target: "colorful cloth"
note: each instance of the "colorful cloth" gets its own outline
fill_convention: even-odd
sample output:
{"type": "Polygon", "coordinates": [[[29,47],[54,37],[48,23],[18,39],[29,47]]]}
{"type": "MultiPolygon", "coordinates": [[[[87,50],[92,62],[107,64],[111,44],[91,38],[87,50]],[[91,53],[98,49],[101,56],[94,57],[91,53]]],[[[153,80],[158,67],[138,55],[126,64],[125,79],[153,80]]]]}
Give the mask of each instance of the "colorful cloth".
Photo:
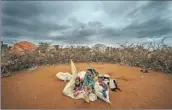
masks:
{"type": "Polygon", "coordinates": [[[91,86],[93,89],[95,84],[94,78],[86,73],[84,79],[83,85],[86,86],[91,86]]]}
{"type": "Polygon", "coordinates": [[[81,93],[83,92],[83,88],[81,83],[79,82],[80,83],[75,82],[74,93],[75,98],[77,96],[81,93]]]}
{"type": "Polygon", "coordinates": [[[102,87],[106,90],[108,89],[108,86],[106,84],[106,82],[105,84],[102,80],[102,82],[99,82],[102,87]]]}
{"type": "Polygon", "coordinates": [[[108,88],[107,84],[103,81],[99,81],[99,85],[103,88],[102,93],[105,99],[106,97],[107,99],[107,95],[106,92],[108,89],[108,88]]]}
{"type": "Polygon", "coordinates": [[[107,98],[106,90],[103,90],[102,93],[105,98],[107,98]]]}
{"type": "Polygon", "coordinates": [[[74,95],[75,97],[84,92],[83,90],[85,90],[81,87],[76,87],[74,93],[74,95]]]}

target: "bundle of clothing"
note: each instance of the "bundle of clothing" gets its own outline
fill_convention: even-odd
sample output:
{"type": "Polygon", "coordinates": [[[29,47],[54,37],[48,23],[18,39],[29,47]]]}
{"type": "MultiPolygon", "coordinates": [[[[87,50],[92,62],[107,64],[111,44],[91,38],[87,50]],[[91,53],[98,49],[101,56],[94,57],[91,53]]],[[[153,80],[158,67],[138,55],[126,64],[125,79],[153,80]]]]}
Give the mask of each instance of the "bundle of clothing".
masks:
{"type": "MultiPolygon", "coordinates": [[[[107,102],[108,103],[110,103],[109,96],[109,87],[110,85],[110,89],[114,91],[118,88],[117,83],[118,82],[114,79],[112,80],[109,75],[104,74],[100,74],[97,72],[96,72],[94,68],[90,67],[85,71],[83,71],[77,74],[78,75],[74,78],[74,83],[73,87],[71,83],[70,87],[68,83],[68,86],[63,91],[64,94],[72,98],[77,99],[83,98],[86,102],[94,101],[97,100],[97,97],[107,102]],[[73,95],[70,95],[72,94],[68,91],[71,91],[73,95]],[[70,88],[72,89],[69,89],[70,88]]],[[[70,77],[71,79],[71,76],[68,76],[68,78],[70,77]]],[[[56,76],[60,76],[59,74],[56,76]]]]}

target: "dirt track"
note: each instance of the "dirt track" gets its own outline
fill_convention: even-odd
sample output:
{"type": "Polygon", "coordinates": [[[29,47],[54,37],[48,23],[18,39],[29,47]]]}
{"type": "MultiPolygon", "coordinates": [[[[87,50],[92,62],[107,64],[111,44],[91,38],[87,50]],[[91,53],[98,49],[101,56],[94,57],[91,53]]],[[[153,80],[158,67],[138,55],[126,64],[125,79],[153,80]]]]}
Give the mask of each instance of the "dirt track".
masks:
{"type": "MultiPolygon", "coordinates": [[[[154,72],[148,73],[141,73],[138,68],[132,67],[122,66],[111,64],[92,64],[98,72],[107,73],[113,77],[118,79],[119,85],[123,92],[110,92],[110,99],[113,104],[110,105],[100,100],[100,99],[94,102],[86,103],[82,100],[73,100],[66,96],[62,95],[62,90],[66,84],[64,82],[57,79],[56,77],[56,73],[61,71],[64,72],[70,72],[70,65],[61,65],[42,67],[35,70],[31,71],[20,72],[15,75],[0,79],[2,80],[1,84],[2,90],[1,100],[2,98],[1,104],[2,108],[19,108],[77,108],[172,108],[172,75],[154,72]]],[[[88,66],[88,64],[79,63],[81,64],[76,64],[77,69],[80,70],[86,69],[88,66]]]]}

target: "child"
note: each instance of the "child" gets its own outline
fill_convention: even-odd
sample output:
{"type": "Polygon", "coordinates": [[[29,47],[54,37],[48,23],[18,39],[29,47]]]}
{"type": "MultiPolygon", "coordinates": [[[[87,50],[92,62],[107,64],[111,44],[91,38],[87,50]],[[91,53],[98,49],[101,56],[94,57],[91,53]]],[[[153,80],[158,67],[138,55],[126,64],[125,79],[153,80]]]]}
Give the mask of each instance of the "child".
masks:
{"type": "Polygon", "coordinates": [[[108,85],[104,82],[104,78],[103,75],[99,74],[98,77],[98,81],[99,85],[103,88],[102,91],[103,96],[106,98],[107,98],[106,90],[107,92],[108,89],[108,85]]]}
{"type": "Polygon", "coordinates": [[[75,97],[79,95],[82,91],[83,90],[82,85],[82,83],[80,77],[76,77],[75,81],[75,85],[74,90],[75,91],[74,94],[75,97]]]}

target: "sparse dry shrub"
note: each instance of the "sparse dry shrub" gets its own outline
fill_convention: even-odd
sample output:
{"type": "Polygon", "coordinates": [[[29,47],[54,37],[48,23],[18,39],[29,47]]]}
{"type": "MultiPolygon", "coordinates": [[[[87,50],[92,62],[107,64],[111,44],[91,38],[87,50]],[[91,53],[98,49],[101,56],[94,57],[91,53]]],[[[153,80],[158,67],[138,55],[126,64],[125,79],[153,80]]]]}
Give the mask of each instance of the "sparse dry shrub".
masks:
{"type": "Polygon", "coordinates": [[[84,46],[76,46],[78,47],[70,46],[65,48],[61,48],[64,46],[58,46],[58,47],[57,51],[46,51],[47,46],[49,46],[48,44],[44,43],[40,43],[40,47],[34,52],[25,54],[26,55],[20,56],[20,57],[9,54],[8,52],[3,55],[2,60],[2,64],[1,69],[5,67],[6,67],[7,70],[11,72],[15,71],[29,68],[34,66],[38,66],[45,65],[50,64],[48,65],[63,63],[69,63],[69,62],[72,57],[75,62],[101,62],[118,63],[133,66],[137,66],[143,68],[150,68],[154,70],[161,71],[167,73],[172,73],[172,47],[171,47],[164,45],[160,45],[156,46],[152,44],[148,45],[146,49],[143,45],[132,45],[134,44],[129,45],[125,44],[121,45],[120,46],[119,48],[109,47],[105,50],[102,51],[102,50],[97,47],[96,48],[91,48],[84,46]],[[40,51],[45,53],[43,54],[39,54],[38,50],[42,50],[40,51]]]}

